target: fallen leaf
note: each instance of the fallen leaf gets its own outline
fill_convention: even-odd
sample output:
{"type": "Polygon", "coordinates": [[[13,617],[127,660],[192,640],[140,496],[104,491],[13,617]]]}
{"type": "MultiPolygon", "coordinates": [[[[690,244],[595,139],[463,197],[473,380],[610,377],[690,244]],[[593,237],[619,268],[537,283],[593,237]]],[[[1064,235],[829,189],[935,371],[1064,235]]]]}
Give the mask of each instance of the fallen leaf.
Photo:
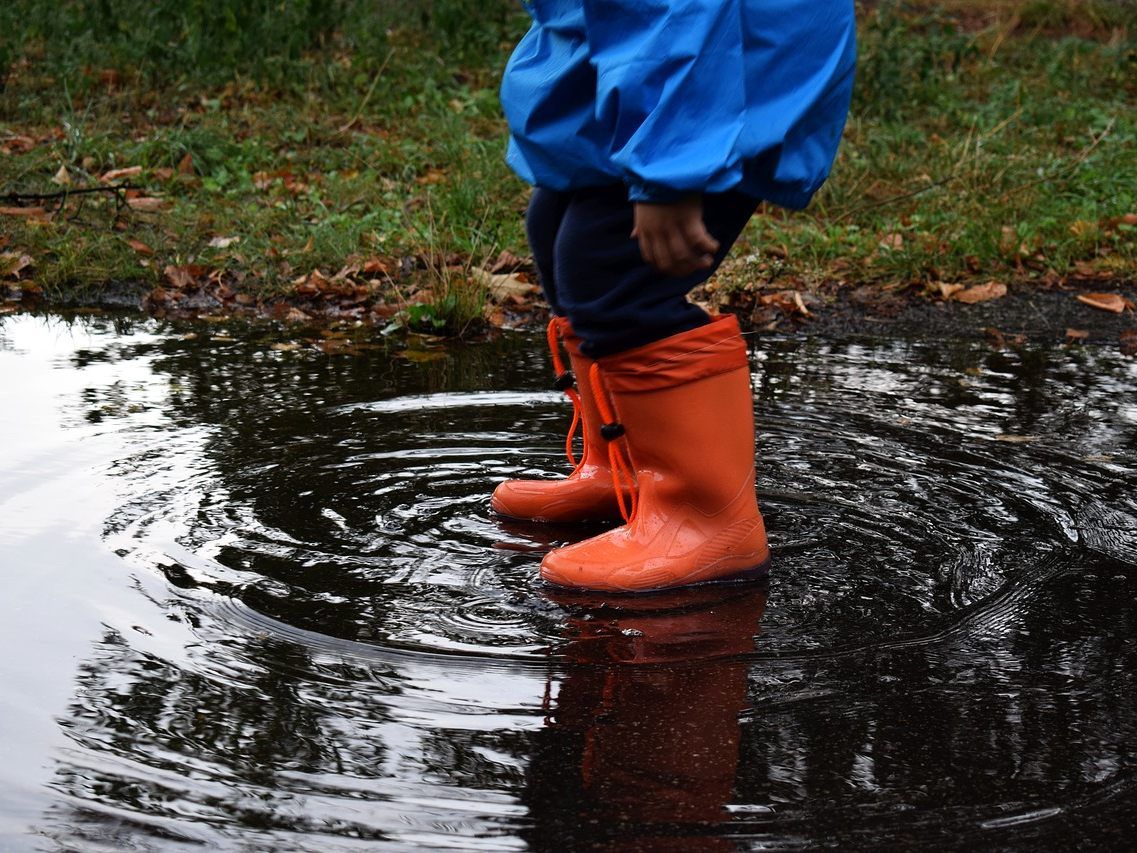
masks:
{"type": "Polygon", "coordinates": [[[169,265],[164,268],[163,273],[165,277],[175,289],[188,289],[196,284],[195,277],[190,269],[186,267],[182,267],[169,265]]]}
{"type": "Polygon", "coordinates": [[[0,215],[35,218],[46,216],[46,210],[42,207],[0,207],[0,215]]]}
{"type": "Polygon", "coordinates": [[[965,285],[953,283],[948,283],[940,281],[928,283],[928,289],[934,294],[945,300],[950,300],[953,295],[963,290],[965,285]]]}
{"type": "Polygon", "coordinates": [[[1129,213],[1122,216],[1120,221],[1124,224],[1132,226],[1137,226],[1137,213],[1129,213]]]}
{"type": "Polygon", "coordinates": [[[362,266],[362,272],[371,275],[378,273],[387,276],[390,274],[390,268],[387,262],[380,258],[376,257],[365,260],[362,266]]]}
{"type": "Polygon", "coordinates": [[[210,240],[208,245],[213,248],[219,248],[223,249],[241,241],[240,236],[225,237],[217,236],[210,240]]]}
{"type": "Polygon", "coordinates": [[[1088,339],[1089,335],[1089,331],[1073,328],[1067,328],[1065,332],[1065,337],[1067,342],[1082,341],[1088,339]]]}
{"type": "Polygon", "coordinates": [[[52,182],[60,186],[69,186],[72,182],[70,175],[65,165],[61,165],[59,169],[52,178],[52,182]]]}
{"type": "Polygon", "coordinates": [[[32,266],[33,262],[31,257],[25,254],[9,253],[0,254],[0,278],[17,277],[20,272],[25,269],[32,266]]]}
{"type": "Polygon", "coordinates": [[[37,144],[36,140],[27,136],[18,135],[5,138],[0,145],[0,151],[6,154],[17,153],[24,153],[35,148],[37,144]]]}
{"type": "Polygon", "coordinates": [[[1119,294],[1092,293],[1090,294],[1080,294],[1076,297],[1078,301],[1097,309],[1119,314],[1128,309],[1133,310],[1134,303],[1119,294]]]}
{"type": "Polygon", "coordinates": [[[1004,297],[1008,291],[1006,285],[1000,282],[992,281],[971,287],[954,293],[953,300],[967,304],[975,304],[1004,297]]]}
{"type": "Polygon", "coordinates": [[[885,235],[879,243],[880,248],[892,251],[902,249],[904,245],[904,239],[903,234],[896,232],[885,235]]]}
{"type": "Polygon", "coordinates": [[[186,176],[190,176],[194,174],[193,158],[191,153],[187,152],[181,159],[177,165],[176,169],[178,174],[186,176]]]}
{"type": "Polygon", "coordinates": [[[289,322],[303,323],[308,321],[311,319],[309,315],[298,309],[293,307],[288,310],[283,319],[289,322]]]}
{"type": "Polygon", "coordinates": [[[1039,436],[1027,435],[1001,434],[995,436],[995,440],[998,441],[1008,443],[1029,443],[1037,440],[1039,436]]]}
{"type": "Polygon", "coordinates": [[[1114,278],[1114,272],[1110,270],[1101,268],[1092,262],[1086,261],[1078,261],[1074,263],[1074,271],[1078,277],[1098,280],[1114,278]]]}
{"type": "Polygon", "coordinates": [[[524,267],[528,266],[528,261],[515,255],[507,250],[502,250],[488,270],[495,274],[516,272],[524,267]]]}
{"type": "Polygon", "coordinates": [[[415,179],[417,184],[424,185],[433,185],[442,183],[446,181],[446,174],[442,170],[435,168],[429,168],[426,172],[415,179]]]}
{"type": "Polygon", "coordinates": [[[776,307],[788,316],[799,314],[806,316],[812,316],[805,304],[801,295],[797,290],[784,290],[776,293],[760,296],[758,302],[763,305],[776,307]]]}
{"type": "Polygon", "coordinates": [[[135,177],[142,173],[142,166],[133,166],[117,169],[109,170],[100,176],[100,181],[106,183],[123,178],[135,177]]]}
{"type": "Polygon", "coordinates": [[[1137,355],[1137,329],[1130,328],[1121,332],[1120,337],[1120,350],[1123,355],[1128,356],[1132,356],[1137,355]]]}
{"type": "Polygon", "coordinates": [[[494,274],[476,268],[471,271],[471,277],[484,286],[494,300],[500,302],[512,296],[533,296],[539,291],[539,287],[516,274],[494,274]]]}
{"type": "Polygon", "coordinates": [[[146,244],[136,239],[127,239],[128,245],[138,253],[143,255],[150,256],[154,255],[154,250],[146,244]]]}
{"type": "Polygon", "coordinates": [[[141,212],[155,212],[163,210],[169,206],[169,200],[157,197],[142,196],[127,199],[127,205],[132,209],[141,212]]]}

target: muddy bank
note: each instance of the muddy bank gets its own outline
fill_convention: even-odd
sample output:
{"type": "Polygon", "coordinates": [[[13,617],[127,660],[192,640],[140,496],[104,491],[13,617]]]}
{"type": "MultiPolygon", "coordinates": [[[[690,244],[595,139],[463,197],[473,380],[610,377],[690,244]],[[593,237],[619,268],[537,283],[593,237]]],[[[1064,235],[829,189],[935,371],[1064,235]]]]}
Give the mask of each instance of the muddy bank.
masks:
{"type": "Polygon", "coordinates": [[[987,338],[999,346],[1021,342],[1060,341],[1122,347],[1128,356],[1137,352],[1137,315],[1129,308],[1118,314],[1089,306],[1077,299],[1078,295],[1104,292],[1115,293],[1132,302],[1137,302],[1137,286],[1110,287],[1097,283],[1088,286],[1041,289],[1036,286],[1009,286],[1005,297],[973,305],[933,300],[920,295],[887,292],[877,289],[840,289],[830,294],[826,303],[810,313],[809,317],[798,316],[777,322],[779,332],[791,327],[800,333],[831,336],[865,333],[877,335],[939,339],[964,339],[987,338]]]}
{"type": "MultiPolygon", "coordinates": [[[[1118,313],[1090,306],[1077,298],[1091,294],[1116,294],[1124,302],[1137,305],[1137,285],[1093,281],[1046,286],[1035,284],[1008,284],[1006,296],[972,305],[938,299],[915,287],[821,285],[812,290],[780,291],[774,301],[767,291],[735,292],[728,297],[716,293],[714,287],[695,291],[694,298],[712,310],[736,314],[748,332],[840,337],[856,334],[949,340],[986,338],[996,346],[1048,341],[1116,347],[1125,355],[1137,355],[1137,312],[1128,307],[1118,313]]],[[[0,297],[0,314],[29,309],[113,309],[170,319],[265,320],[296,329],[351,325],[365,338],[368,329],[390,331],[390,323],[400,324],[396,305],[372,305],[357,301],[347,311],[336,300],[279,296],[251,306],[218,299],[205,292],[189,294],[179,301],[156,305],[147,286],[129,283],[112,283],[98,291],[85,292],[63,302],[47,300],[35,292],[23,291],[13,282],[0,297]]],[[[488,300],[486,324],[466,337],[483,338],[504,330],[537,330],[547,322],[549,311],[532,284],[488,300]]]]}

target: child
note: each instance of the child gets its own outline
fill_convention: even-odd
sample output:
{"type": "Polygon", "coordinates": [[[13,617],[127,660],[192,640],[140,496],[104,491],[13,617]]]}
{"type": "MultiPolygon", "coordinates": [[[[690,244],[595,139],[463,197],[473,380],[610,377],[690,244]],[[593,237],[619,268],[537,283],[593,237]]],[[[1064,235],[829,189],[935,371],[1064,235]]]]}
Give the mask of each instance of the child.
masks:
{"type": "Polygon", "coordinates": [[[504,75],[501,100],[512,133],[507,161],[534,187],[526,228],[544,293],[554,313],[549,335],[560,387],[572,398],[583,427],[584,451],[570,477],[557,481],[505,481],[491,498],[494,511],[509,517],[559,522],[625,517],[626,525],[546,555],[541,576],[555,585],[610,591],[643,591],[765,574],[770,558],[754,485],[754,428],[747,350],[734,317],[710,317],[685,297],[717,268],[762,199],[796,210],[806,205],[828,175],[846,118],[852,85],[855,35],[851,0],[531,0],[532,27],[516,48],[504,75]],[[558,335],[569,353],[573,371],[563,371],[557,350],[558,335]]]}

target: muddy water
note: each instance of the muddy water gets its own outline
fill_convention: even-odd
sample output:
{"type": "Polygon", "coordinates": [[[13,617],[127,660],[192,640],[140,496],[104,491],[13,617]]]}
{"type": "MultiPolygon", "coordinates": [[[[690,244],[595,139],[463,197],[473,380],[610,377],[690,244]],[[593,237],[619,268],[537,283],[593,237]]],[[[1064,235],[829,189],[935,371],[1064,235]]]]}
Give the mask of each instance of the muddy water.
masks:
{"type": "Polygon", "coordinates": [[[1105,351],[1043,347],[1001,352],[968,342],[761,340],[753,354],[761,493],[776,559],[769,584],[702,589],[634,599],[570,596],[544,588],[535,576],[542,552],[593,531],[506,524],[488,513],[487,494],[501,477],[559,473],[564,407],[547,387],[545,358],[536,337],[400,356],[379,348],[340,356],[282,345],[262,332],[97,319],[8,316],[0,319],[0,848],[46,850],[247,850],[466,849],[726,851],[764,849],[1130,849],[1137,781],[1137,363],[1105,351]]]}

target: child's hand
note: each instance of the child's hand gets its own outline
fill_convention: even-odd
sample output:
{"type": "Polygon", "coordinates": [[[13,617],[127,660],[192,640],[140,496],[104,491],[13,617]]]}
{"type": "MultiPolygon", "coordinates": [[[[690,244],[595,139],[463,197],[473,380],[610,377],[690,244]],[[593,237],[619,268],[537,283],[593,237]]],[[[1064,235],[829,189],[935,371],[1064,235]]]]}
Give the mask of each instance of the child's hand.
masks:
{"type": "Polygon", "coordinates": [[[634,227],[631,236],[638,240],[641,253],[647,263],[665,275],[680,277],[713,266],[713,257],[721,245],[707,230],[703,221],[701,195],[694,194],[676,203],[635,203],[634,208],[634,227]]]}

